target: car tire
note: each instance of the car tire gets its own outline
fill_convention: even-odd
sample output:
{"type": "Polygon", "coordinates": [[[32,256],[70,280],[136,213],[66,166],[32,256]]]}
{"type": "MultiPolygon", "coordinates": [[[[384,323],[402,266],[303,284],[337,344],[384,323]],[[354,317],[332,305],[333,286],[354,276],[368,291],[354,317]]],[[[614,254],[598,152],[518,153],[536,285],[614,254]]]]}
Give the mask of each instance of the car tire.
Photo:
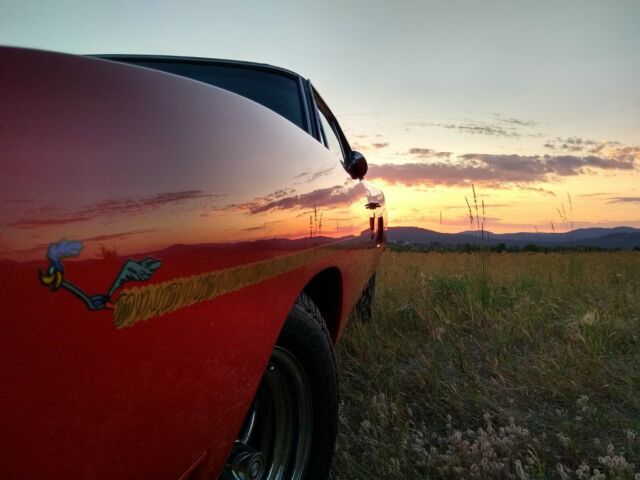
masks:
{"type": "Polygon", "coordinates": [[[357,304],[355,310],[357,317],[361,322],[366,323],[370,322],[372,318],[372,312],[376,286],[376,274],[375,273],[370,278],[365,287],[362,293],[362,295],[357,304]]]}
{"type": "Polygon", "coordinates": [[[331,338],[321,313],[310,297],[303,293],[296,301],[286,320],[279,336],[252,406],[229,459],[223,478],[321,480],[328,478],[336,439],[338,407],[338,391],[336,367],[331,338]]]}

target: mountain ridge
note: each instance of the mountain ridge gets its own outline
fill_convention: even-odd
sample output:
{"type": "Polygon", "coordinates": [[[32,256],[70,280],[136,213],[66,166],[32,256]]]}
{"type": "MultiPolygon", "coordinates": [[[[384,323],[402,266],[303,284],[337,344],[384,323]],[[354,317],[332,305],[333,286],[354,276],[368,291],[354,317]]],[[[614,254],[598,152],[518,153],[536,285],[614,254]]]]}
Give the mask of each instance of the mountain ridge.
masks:
{"type": "Polygon", "coordinates": [[[640,229],[632,227],[621,226],[609,228],[601,227],[576,229],[569,232],[552,233],[548,232],[520,232],[499,234],[487,231],[483,233],[471,231],[464,231],[456,233],[444,233],[418,227],[389,227],[387,234],[388,241],[395,243],[404,243],[426,245],[458,246],[467,244],[472,245],[496,245],[502,243],[511,248],[522,248],[527,245],[533,244],[542,247],[580,247],[611,248],[629,250],[640,246],[640,229]]]}

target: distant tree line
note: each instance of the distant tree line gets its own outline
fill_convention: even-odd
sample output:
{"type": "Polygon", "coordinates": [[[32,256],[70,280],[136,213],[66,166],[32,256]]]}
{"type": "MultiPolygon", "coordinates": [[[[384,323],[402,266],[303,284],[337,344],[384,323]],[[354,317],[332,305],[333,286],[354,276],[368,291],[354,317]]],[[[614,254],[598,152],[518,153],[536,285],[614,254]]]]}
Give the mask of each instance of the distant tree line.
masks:
{"type": "MultiPolygon", "coordinates": [[[[460,252],[467,253],[488,251],[497,253],[506,252],[512,253],[523,252],[539,252],[543,253],[560,252],[604,252],[623,251],[619,248],[605,248],[593,246],[543,246],[531,243],[520,247],[509,246],[505,243],[499,243],[491,245],[473,244],[460,244],[456,245],[434,242],[427,244],[423,244],[399,242],[392,242],[387,244],[387,248],[392,251],[399,252],[460,252]]],[[[636,246],[631,250],[640,252],[640,246],[636,246]]]]}

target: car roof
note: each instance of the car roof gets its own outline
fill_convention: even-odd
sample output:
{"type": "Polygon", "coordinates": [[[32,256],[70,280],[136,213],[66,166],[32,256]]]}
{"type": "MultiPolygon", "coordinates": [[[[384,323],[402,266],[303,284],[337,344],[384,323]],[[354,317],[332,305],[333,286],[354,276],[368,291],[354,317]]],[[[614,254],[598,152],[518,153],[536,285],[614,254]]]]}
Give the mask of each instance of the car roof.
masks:
{"type": "Polygon", "coordinates": [[[274,66],[269,64],[236,60],[183,56],[161,55],[133,54],[92,54],[87,56],[109,60],[134,63],[139,62],[153,62],[210,64],[223,65],[239,68],[246,68],[265,71],[290,77],[296,79],[300,78],[304,80],[303,76],[285,68],[274,66]]]}

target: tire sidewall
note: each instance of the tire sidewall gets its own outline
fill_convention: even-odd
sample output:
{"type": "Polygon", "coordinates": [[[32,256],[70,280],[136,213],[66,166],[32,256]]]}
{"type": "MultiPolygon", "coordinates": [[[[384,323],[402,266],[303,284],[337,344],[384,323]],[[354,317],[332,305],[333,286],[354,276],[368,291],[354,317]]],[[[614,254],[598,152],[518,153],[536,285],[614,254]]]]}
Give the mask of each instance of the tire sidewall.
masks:
{"type": "Polygon", "coordinates": [[[316,480],[328,478],[336,438],[338,414],[338,389],[336,367],[332,342],[321,314],[310,298],[303,294],[298,300],[288,316],[277,342],[277,346],[284,348],[292,354],[303,367],[307,376],[311,392],[313,416],[313,432],[309,458],[304,478],[316,480]]]}

